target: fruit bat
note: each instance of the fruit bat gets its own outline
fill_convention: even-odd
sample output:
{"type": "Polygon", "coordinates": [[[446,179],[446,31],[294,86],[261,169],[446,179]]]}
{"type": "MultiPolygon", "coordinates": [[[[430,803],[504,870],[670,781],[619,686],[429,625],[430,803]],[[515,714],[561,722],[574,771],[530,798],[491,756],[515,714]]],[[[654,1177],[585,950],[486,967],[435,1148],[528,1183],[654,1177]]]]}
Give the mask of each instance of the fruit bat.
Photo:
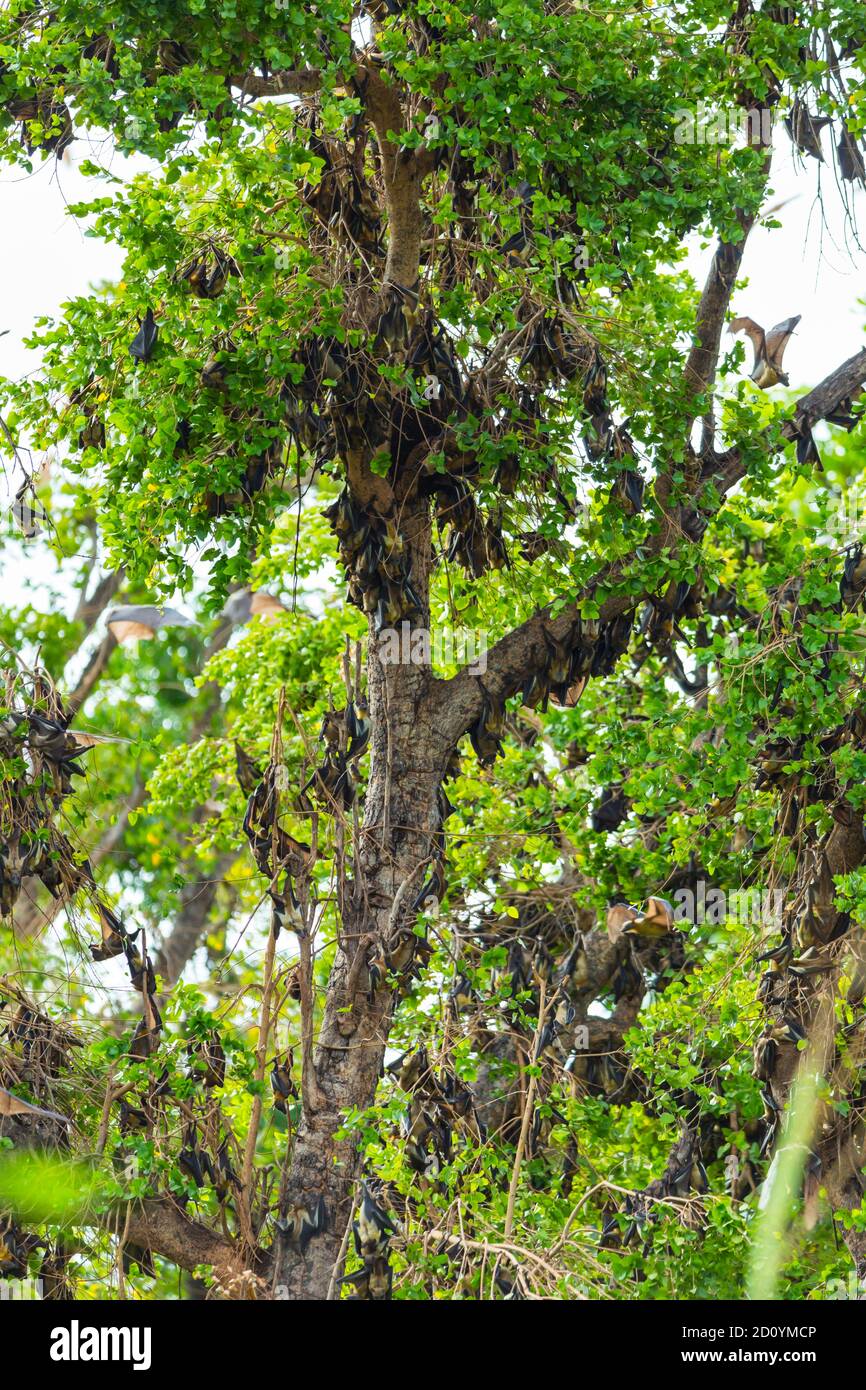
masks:
{"type": "Polygon", "coordinates": [[[200,1077],[205,1088],[216,1088],[224,1085],[226,1072],[226,1056],[218,1035],[214,1034],[209,1037],[193,1045],[189,1050],[190,1056],[194,1064],[195,1074],[200,1077]]]}
{"type": "Polygon", "coordinates": [[[602,795],[597,805],[592,809],[591,822],[593,830],[599,833],[616,830],[628,817],[630,806],[629,800],[620,788],[608,787],[603,790],[602,795]]]}
{"type": "Polygon", "coordinates": [[[126,1134],[146,1129],[151,1121],[144,1109],[137,1107],[122,1099],[119,1106],[119,1127],[122,1134],[126,1134]]]}
{"type": "Polygon", "coordinates": [[[645,482],[639,471],[630,469],[624,469],[618,475],[616,480],[611,489],[610,497],[616,500],[625,512],[630,515],[637,515],[642,511],[645,491],[645,482]]]}
{"type": "Polygon", "coordinates": [[[359,1257],[365,1260],[373,1260],[386,1254],[390,1238],[397,1231],[392,1219],[371,1194],[366,1183],[361,1182],[362,1197],[356,1220],[353,1223],[353,1233],[356,1251],[359,1257]]]}
{"type": "Polygon", "coordinates": [[[754,362],[750,377],[763,390],[780,383],[787,386],[790,380],[782,368],[782,359],[788,342],[801,317],[797,315],[780,322],[767,333],[750,317],[740,317],[733,320],[728,328],[731,334],[743,332],[751,339],[754,351],[754,362]]]}
{"type": "Polygon", "coordinates": [[[792,141],[799,151],[823,162],[823,154],[820,138],[821,130],[831,122],[831,118],[811,113],[799,97],[795,97],[790,114],[785,119],[785,127],[792,141]]]}
{"type": "Polygon", "coordinates": [[[49,522],[48,514],[36,494],[32,478],[27,478],[17,491],[11,509],[12,517],[27,540],[35,538],[49,522]]]}
{"type": "Polygon", "coordinates": [[[129,348],[129,354],[137,361],[145,363],[151,359],[157,343],[158,335],[158,330],[152,309],[148,308],[146,312],[144,320],[139,320],[139,328],[129,348]]]}
{"type": "Polygon", "coordinates": [[[140,1061],[146,1060],[158,1050],[162,1027],[162,1021],[152,993],[143,993],[143,1016],[136,1028],[130,1043],[129,1056],[140,1061]]]}
{"type": "Polygon", "coordinates": [[[263,773],[257,762],[235,741],[236,769],[236,778],[241,789],[249,798],[262,781],[263,773]]]}
{"type": "Polygon", "coordinates": [[[501,735],[504,730],[504,709],[501,703],[493,698],[485,691],[482,709],[477,721],[470,730],[470,741],[481,766],[491,766],[502,750],[501,735]]]}
{"type": "Polygon", "coordinates": [[[99,945],[90,945],[91,956],[94,962],[102,962],[117,957],[125,951],[127,934],[122,924],[115,914],[104,904],[97,900],[96,904],[101,930],[101,941],[99,945]]]}
{"type": "Polygon", "coordinates": [[[355,1291],[347,1301],[387,1301],[391,1298],[393,1274],[386,1256],[377,1256],[357,1271],[338,1280],[338,1286],[353,1286],[355,1291]]]}
{"type": "Polygon", "coordinates": [[[440,858],[433,865],[430,876],[424,884],[412,904],[412,911],[420,911],[431,914],[437,913],[446,890],[446,884],[444,864],[440,858]]]}
{"type": "Polygon", "coordinates": [[[203,1187],[205,1180],[204,1165],[202,1161],[203,1155],[197,1146],[195,1126],[186,1129],[183,1138],[183,1146],[179,1152],[177,1160],[179,1168],[189,1177],[193,1180],[197,1188],[203,1187]]]}
{"type": "Polygon", "coordinates": [[[79,433],[78,444],[81,449],[90,447],[100,449],[105,446],[106,438],[105,425],[95,416],[88,420],[83,430],[79,433]]]}
{"type": "Polygon", "coordinates": [[[275,1057],[271,1072],[271,1085],[274,1097],[274,1108],[282,1114],[287,1115],[287,1102],[298,1097],[297,1087],[292,1077],[291,1070],[293,1063],[293,1054],[290,1048],[284,1060],[275,1057]]]}
{"type": "Polygon", "coordinates": [[[429,1058],[425,1046],[412,1053],[404,1053],[385,1068],[387,1073],[394,1076],[402,1090],[406,1092],[412,1092],[423,1078],[427,1077],[430,1072],[429,1058]]]}
{"type": "Polygon", "coordinates": [[[863,156],[854,137],[847,126],[843,123],[842,133],[837,146],[837,154],[840,176],[844,181],[866,183],[866,167],[863,156]]]}
{"type": "Polygon", "coordinates": [[[224,606],[221,616],[236,625],[246,624],[254,616],[274,617],[287,610],[280,600],[263,590],[253,591],[248,586],[230,595],[224,606]]]}
{"type": "Polygon", "coordinates": [[[570,1026],[575,1017],[575,1008],[568,999],[564,997],[558,1001],[554,1014],[546,1020],[539,1035],[533,1060],[537,1061],[546,1048],[551,1045],[564,1029],[570,1026]]]}
{"type": "Polygon", "coordinates": [[[612,904],[608,909],[606,916],[606,927],[609,940],[615,944],[623,934],[627,926],[633,923],[640,914],[637,908],[627,903],[620,902],[612,904]]]}
{"type": "Polygon", "coordinates": [[[173,608],[160,608],[150,605],[126,605],[111,610],[106,617],[106,625],[120,644],[130,641],[152,638],[159,629],[166,626],[194,626],[193,620],[173,608]]]}
{"type": "Polygon", "coordinates": [[[587,954],[582,936],[578,936],[569,954],[558,968],[554,978],[558,989],[563,990],[573,998],[586,985],[589,979],[589,966],[587,954]]]}
{"type": "Polygon", "coordinates": [[[455,1010],[471,1008],[475,1005],[478,997],[470,980],[465,974],[461,974],[455,982],[449,994],[449,999],[455,1010]]]}
{"type": "Polygon", "coordinates": [[[673,905],[667,900],[651,896],[647,901],[646,909],[626,924],[623,929],[623,935],[638,936],[653,939],[668,935],[674,929],[675,917],[673,905]]]}
{"type": "Polygon", "coordinates": [[[56,1112],[33,1105],[1,1087],[0,1088],[0,1117],[23,1116],[32,1116],[59,1122],[67,1126],[72,1123],[68,1118],[56,1112]]]}
{"type": "Polygon", "coordinates": [[[271,921],[271,929],[276,940],[283,928],[291,929],[300,937],[306,936],[306,924],[299,902],[287,874],[283,892],[279,893],[269,889],[269,895],[272,904],[271,921]]]}
{"type": "Polygon", "coordinates": [[[295,1204],[287,1207],[285,1216],[278,1219],[276,1225],[286,1242],[304,1256],[311,1239],[326,1229],[328,1216],[324,1198],[320,1195],[311,1205],[305,1206],[295,1204]]]}

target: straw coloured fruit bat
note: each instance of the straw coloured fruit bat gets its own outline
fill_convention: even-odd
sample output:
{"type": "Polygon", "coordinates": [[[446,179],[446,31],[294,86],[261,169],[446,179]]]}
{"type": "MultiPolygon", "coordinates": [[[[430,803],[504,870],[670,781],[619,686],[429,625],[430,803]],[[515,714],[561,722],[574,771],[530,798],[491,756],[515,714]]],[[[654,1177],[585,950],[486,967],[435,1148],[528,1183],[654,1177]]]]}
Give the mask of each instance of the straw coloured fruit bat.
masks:
{"type": "Polygon", "coordinates": [[[652,939],[667,935],[674,929],[675,915],[673,905],[667,900],[657,897],[649,897],[647,901],[646,909],[626,924],[623,929],[623,935],[635,935],[652,939]]]}
{"type": "Polygon", "coordinates": [[[854,137],[847,126],[843,124],[842,132],[837,147],[837,154],[840,176],[844,181],[866,183],[866,167],[863,156],[854,137]]]}
{"type": "Polygon", "coordinates": [[[790,114],[785,120],[785,127],[792,141],[799,151],[823,162],[823,153],[820,140],[821,130],[831,122],[831,118],[811,113],[799,97],[795,97],[790,114]]]}
{"type": "Polygon", "coordinates": [[[323,1197],[319,1196],[313,1204],[305,1207],[299,1204],[287,1206],[285,1217],[279,1218],[276,1224],[287,1243],[303,1255],[312,1238],[327,1228],[327,1208],[323,1197]]]}
{"type": "Polygon", "coordinates": [[[297,1087],[292,1077],[293,1054],[290,1048],[283,1060],[275,1057],[271,1071],[271,1085],[274,1097],[274,1108],[282,1114],[287,1114],[287,1103],[291,1100],[296,1099],[298,1095],[297,1087]]]}
{"type": "Polygon", "coordinates": [[[129,348],[129,353],[137,362],[146,363],[151,359],[158,340],[158,330],[152,309],[148,308],[144,319],[139,321],[139,328],[129,348]]]}
{"type": "Polygon", "coordinates": [[[150,605],[126,605],[111,610],[106,617],[106,624],[119,643],[152,638],[160,628],[167,626],[195,626],[192,620],[173,608],[160,608],[150,605]]]}
{"type": "Polygon", "coordinates": [[[357,1217],[353,1224],[353,1234],[357,1256],[367,1260],[372,1260],[386,1254],[390,1238],[396,1230],[392,1219],[373,1197],[363,1181],[361,1185],[362,1197],[357,1217]]]}
{"type": "Polygon", "coordinates": [[[287,610],[280,600],[263,590],[254,591],[246,587],[230,595],[225,604],[221,616],[236,625],[246,624],[254,616],[274,617],[287,610]]]}
{"type": "Polygon", "coordinates": [[[731,322],[729,330],[733,335],[743,331],[753,343],[754,362],[750,378],[763,390],[780,383],[787,386],[790,380],[782,368],[782,360],[787,344],[802,316],[797,315],[782,321],[765,334],[763,328],[749,317],[738,317],[731,322]]]}
{"type": "Polygon", "coordinates": [[[386,1256],[373,1257],[369,1264],[342,1278],[338,1282],[340,1286],[353,1286],[355,1291],[347,1301],[388,1301],[391,1297],[393,1274],[386,1256]]]}
{"type": "Polygon", "coordinates": [[[91,955],[94,962],[102,962],[116,957],[123,953],[126,948],[127,934],[121,922],[111,910],[101,902],[97,901],[97,911],[99,916],[101,932],[101,941],[99,945],[90,945],[91,955]]]}

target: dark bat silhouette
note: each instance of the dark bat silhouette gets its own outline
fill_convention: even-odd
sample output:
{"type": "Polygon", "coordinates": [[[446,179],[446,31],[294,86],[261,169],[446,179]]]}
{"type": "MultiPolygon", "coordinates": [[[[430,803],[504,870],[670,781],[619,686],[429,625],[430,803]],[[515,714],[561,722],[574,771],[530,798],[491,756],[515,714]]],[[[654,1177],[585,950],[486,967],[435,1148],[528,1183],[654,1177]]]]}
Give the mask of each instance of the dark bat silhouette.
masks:
{"type": "Polygon", "coordinates": [[[129,348],[130,355],[137,361],[144,363],[148,362],[152,356],[158,339],[158,329],[154,319],[153,309],[147,308],[144,320],[139,320],[139,329],[129,348]]]}
{"type": "Polygon", "coordinates": [[[830,123],[831,118],[811,113],[806,106],[799,98],[795,97],[790,114],[785,120],[785,125],[789,135],[798,150],[823,162],[823,153],[820,140],[820,134],[823,127],[830,123]]]}

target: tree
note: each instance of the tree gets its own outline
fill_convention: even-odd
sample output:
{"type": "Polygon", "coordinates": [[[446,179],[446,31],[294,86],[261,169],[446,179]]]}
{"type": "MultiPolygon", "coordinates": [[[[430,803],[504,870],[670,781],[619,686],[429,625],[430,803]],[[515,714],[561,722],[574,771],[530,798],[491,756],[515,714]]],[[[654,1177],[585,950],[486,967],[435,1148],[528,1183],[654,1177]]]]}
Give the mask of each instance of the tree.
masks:
{"type": "MultiPolygon", "coordinates": [[[[771,113],[784,110],[797,149],[816,158],[827,117],[842,191],[861,180],[860,5],[771,7],[693,0],[664,15],[622,4],[365,5],[59,5],[11,4],[0,46],[5,158],[29,166],[99,133],[150,163],[124,184],[91,154],[98,195],[71,212],[126,253],[123,281],[66,304],[61,321],[38,326],[43,371],[4,388],[6,438],[24,472],[18,520],[47,505],[49,545],[79,597],[71,622],[25,608],[6,615],[4,643],[40,647],[8,668],[2,910],[15,916],[29,994],[10,993],[9,1075],[122,1160],[120,1177],[97,1164],[98,1199],[87,1208],[94,1268],[108,1255],[93,1209],[148,1278],[158,1256],[240,1295],[388,1297],[395,1269],[403,1296],[574,1294],[609,1276],[682,1289],[738,1279],[733,1233],[755,1221],[739,1204],[765,1173],[807,1039],[824,1077],[805,1179],[807,1225],[824,1190],[862,1276],[859,941],[863,732],[856,671],[864,584],[860,551],[820,542],[834,503],[821,483],[814,427],[854,428],[866,350],[792,400],[740,378],[741,351],[724,349],[744,246],[771,195],[771,113]],[[729,909],[735,891],[781,893],[780,931],[756,999],[748,978],[764,926],[729,909]],[[56,918],[83,1033],[70,1043],[47,1006],[56,948],[32,939],[43,919],[56,918]],[[76,917],[89,906],[102,931],[94,958],[110,984],[99,1038],[76,917]],[[676,922],[671,900],[711,883],[729,912],[676,922]],[[694,232],[717,239],[703,292],[677,266],[694,232]],[[85,756],[78,731],[133,741],[141,757],[133,780],[126,744],[108,742],[86,754],[100,775],[72,782],[85,756]],[[707,111],[737,115],[745,136],[720,145],[700,123],[707,111]],[[50,480],[33,476],[24,449],[57,455],[50,480]],[[462,659],[464,632],[484,635],[482,661],[462,659]],[[35,1071],[21,1064],[35,1037],[49,1054],[35,1071]]],[[[859,466],[854,436],[824,461],[843,493],[859,466]]],[[[25,1110],[0,1121],[16,1147],[50,1122],[25,1110]]]]}

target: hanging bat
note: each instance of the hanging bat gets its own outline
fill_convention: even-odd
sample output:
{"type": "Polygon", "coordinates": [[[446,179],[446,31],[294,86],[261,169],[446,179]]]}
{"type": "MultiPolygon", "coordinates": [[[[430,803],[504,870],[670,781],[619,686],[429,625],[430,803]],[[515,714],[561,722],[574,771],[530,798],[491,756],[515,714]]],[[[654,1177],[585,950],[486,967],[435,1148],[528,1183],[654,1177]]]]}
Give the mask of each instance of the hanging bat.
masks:
{"type": "Polygon", "coordinates": [[[56,1112],[33,1105],[1,1087],[0,1088],[0,1117],[28,1116],[60,1122],[64,1125],[68,1126],[72,1123],[68,1118],[56,1112]]]}
{"type": "Polygon", "coordinates": [[[413,1053],[408,1052],[403,1054],[385,1068],[388,1074],[394,1076],[401,1089],[407,1092],[412,1092],[418,1085],[422,1078],[427,1076],[430,1071],[429,1057],[426,1048],[423,1046],[413,1053]]]}
{"type": "Polygon", "coordinates": [[[277,939],[283,927],[292,930],[300,937],[306,936],[307,928],[301,908],[288,875],[286,875],[284,891],[279,893],[269,889],[269,895],[272,904],[271,917],[271,929],[277,939]]]}
{"type": "Polygon", "coordinates": [[[866,183],[866,167],[863,156],[855,138],[845,123],[843,123],[842,132],[837,147],[837,156],[840,176],[844,181],[866,183]]]}
{"type": "Polygon", "coordinates": [[[446,890],[446,882],[444,865],[441,859],[433,864],[430,876],[424,884],[414,900],[412,906],[412,911],[419,911],[431,914],[437,914],[446,890]]]}
{"type": "Polygon", "coordinates": [[[258,785],[262,782],[263,774],[261,769],[257,762],[235,741],[236,769],[236,775],[238,783],[241,789],[248,797],[252,795],[258,785]]]}
{"type": "Polygon", "coordinates": [[[582,936],[578,936],[569,954],[558,968],[555,977],[556,987],[573,997],[586,985],[589,979],[589,966],[587,954],[582,936]]]}
{"type": "Polygon", "coordinates": [[[162,1021],[152,993],[143,993],[143,1016],[136,1028],[130,1043],[129,1056],[140,1061],[145,1061],[157,1051],[162,1029],[162,1021]]]}
{"type": "Polygon", "coordinates": [[[823,162],[823,154],[820,138],[821,130],[831,122],[831,118],[811,113],[799,97],[795,97],[790,114],[785,119],[785,127],[793,143],[799,151],[823,162]]]}
{"type": "Polygon", "coordinates": [[[127,934],[120,920],[105,904],[97,899],[96,906],[100,922],[101,934],[101,944],[90,946],[91,955],[94,962],[102,962],[117,957],[125,951],[126,947],[127,934]]]}
{"type": "Polygon", "coordinates": [[[328,1217],[326,1204],[323,1197],[319,1196],[312,1205],[304,1206],[298,1204],[287,1206],[286,1215],[277,1220],[276,1225],[287,1242],[303,1256],[311,1239],[326,1229],[328,1217]]]}
{"type": "Polygon", "coordinates": [[[287,1115],[287,1102],[297,1098],[298,1094],[297,1087],[292,1077],[291,1070],[293,1063],[293,1053],[289,1048],[284,1059],[275,1058],[271,1069],[271,1085],[274,1096],[274,1108],[282,1114],[287,1115]]]}
{"type": "Polygon", "coordinates": [[[391,1235],[396,1234],[396,1228],[392,1219],[371,1194],[366,1183],[362,1181],[361,1186],[362,1198],[356,1219],[353,1223],[353,1230],[356,1252],[365,1262],[386,1255],[391,1235]]]}
{"type": "Polygon", "coordinates": [[[802,316],[797,315],[780,322],[767,333],[750,317],[740,317],[733,320],[728,329],[732,335],[743,331],[749,338],[754,348],[754,362],[750,377],[763,390],[780,383],[787,386],[790,380],[782,368],[782,359],[788,342],[802,316]]]}
{"type": "Polygon", "coordinates": [[[50,521],[47,512],[37,497],[32,478],[27,478],[18,490],[10,510],[13,518],[27,540],[35,538],[50,521]]]}
{"type": "Polygon", "coordinates": [[[245,624],[255,616],[274,617],[286,611],[285,606],[280,600],[263,590],[253,591],[248,586],[230,595],[225,603],[221,616],[235,625],[245,624]]]}
{"type": "Polygon", "coordinates": [[[137,362],[146,363],[151,359],[158,340],[158,329],[154,319],[153,309],[147,308],[144,320],[139,320],[139,329],[129,347],[129,353],[137,362]]]}
{"type": "Polygon", "coordinates": [[[152,638],[159,629],[166,626],[194,626],[193,620],[173,608],[160,608],[150,605],[126,605],[111,610],[106,617],[106,626],[120,644],[130,641],[152,638]]]}

